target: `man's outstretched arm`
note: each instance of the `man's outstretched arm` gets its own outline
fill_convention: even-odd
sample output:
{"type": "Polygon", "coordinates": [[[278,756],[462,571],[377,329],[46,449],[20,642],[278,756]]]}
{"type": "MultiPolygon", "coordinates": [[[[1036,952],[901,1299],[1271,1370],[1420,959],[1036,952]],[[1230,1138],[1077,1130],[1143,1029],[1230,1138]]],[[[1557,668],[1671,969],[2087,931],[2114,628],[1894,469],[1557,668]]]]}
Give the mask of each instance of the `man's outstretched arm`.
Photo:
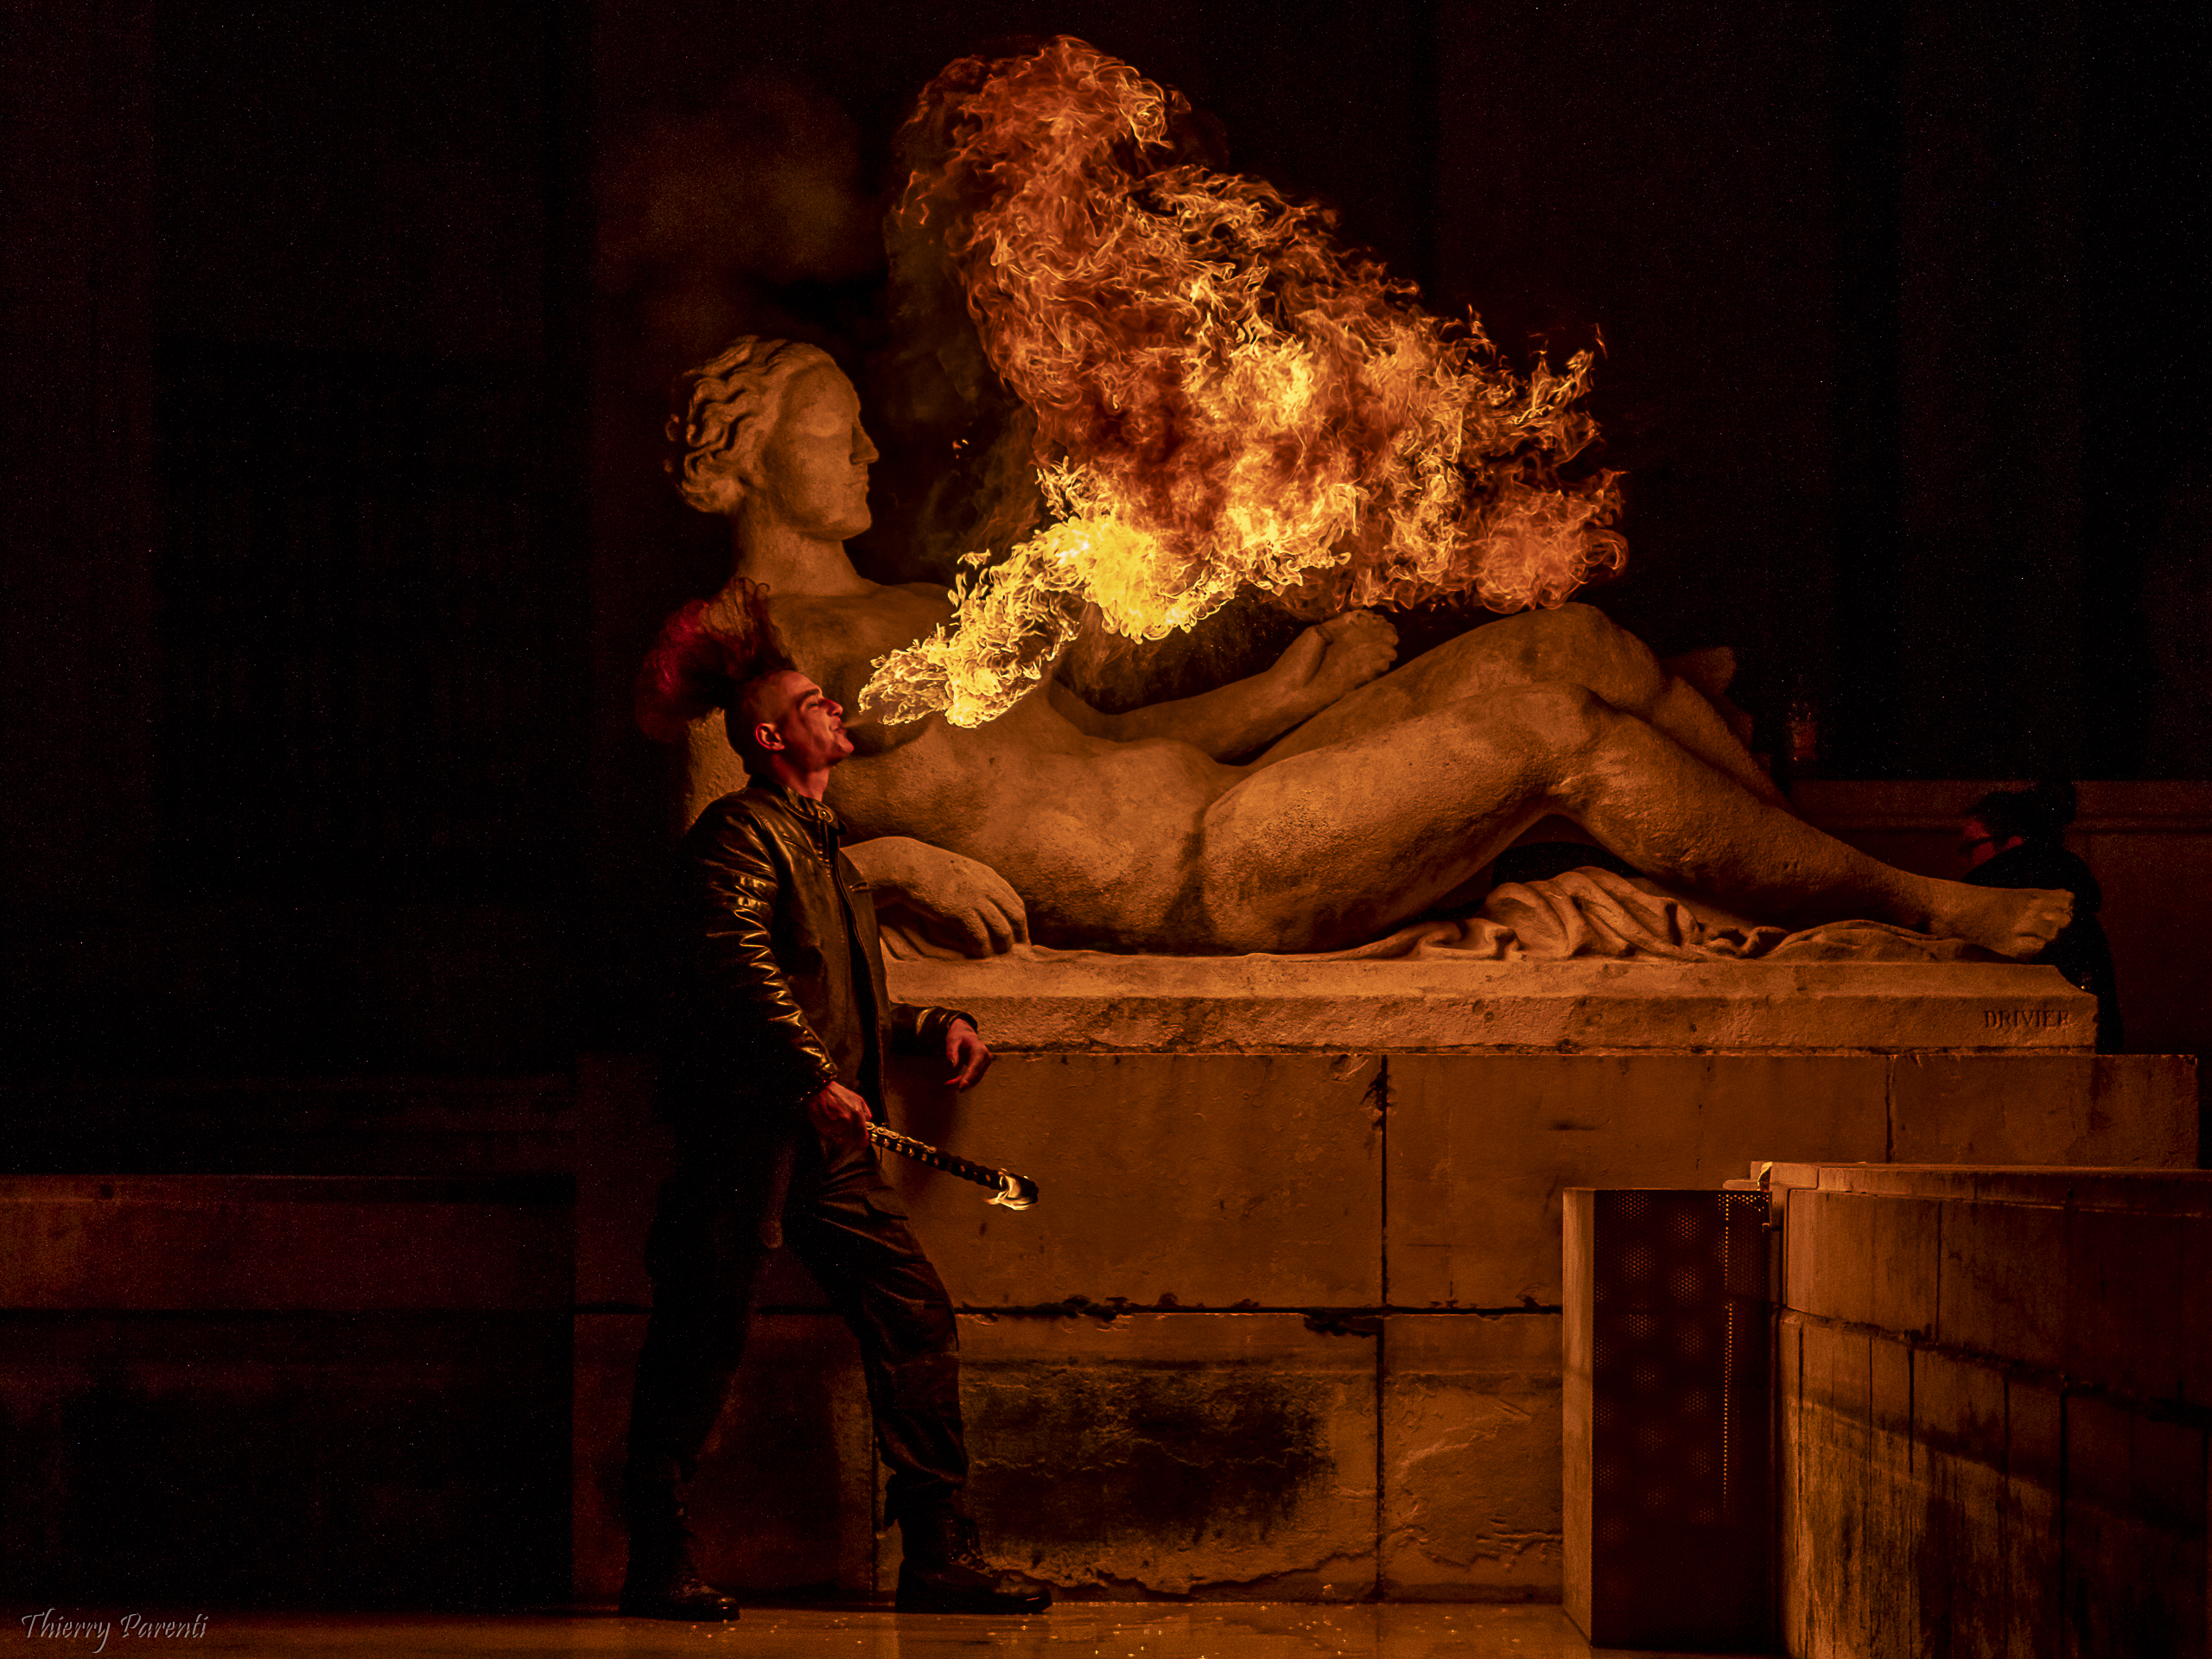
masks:
{"type": "Polygon", "coordinates": [[[1354,610],[1305,630],[1275,664],[1263,672],[1202,694],[1114,715],[1100,712],[1055,681],[1049,690],[1054,706],[1086,734],[1119,741],[1167,737],[1191,743],[1217,760],[1229,760],[1254,753],[1345,695],[1386,673],[1395,658],[1397,635],[1389,624],[1370,612],[1354,610]]]}

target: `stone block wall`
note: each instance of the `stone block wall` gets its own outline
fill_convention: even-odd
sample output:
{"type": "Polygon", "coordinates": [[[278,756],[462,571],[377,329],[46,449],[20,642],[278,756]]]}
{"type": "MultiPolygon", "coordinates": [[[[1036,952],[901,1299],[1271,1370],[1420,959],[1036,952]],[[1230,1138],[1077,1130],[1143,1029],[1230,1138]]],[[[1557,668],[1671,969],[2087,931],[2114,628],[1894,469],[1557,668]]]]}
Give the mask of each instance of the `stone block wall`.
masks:
{"type": "Polygon", "coordinates": [[[118,1175],[0,1177],[0,1593],[27,1606],[62,1599],[99,1605],[475,1605],[557,1599],[565,1591],[564,1470],[569,1423],[572,1224],[565,1178],[445,1179],[118,1175]]]}
{"type": "MultiPolygon", "coordinates": [[[[1551,1600],[1560,1593],[1560,1192],[1573,1185],[1718,1186],[1764,1156],[1882,1161],[1899,1147],[1998,1144],[2040,1159],[2194,1164],[2194,1063],[2136,1055],[1491,1051],[1147,1053],[1008,1049],[981,1090],[956,1100],[925,1067],[894,1084],[894,1126],[1039,1182],[1041,1203],[1023,1213],[988,1205],[984,1190],[921,1166],[885,1160],[961,1313],[976,1512],[999,1552],[1076,1595],[1551,1600]]],[[[895,1579],[898,1535],[880,1535],[863,1573],[846,1517],[876,1509],[865,1425],[787,1403],[828,1390],[856,1405],[860,1386],[842,1327],[795,1269],[770,1293],[779,1331],[748,1359],[722,1457],[702,1484],[722,1514],[787,1518],[722,1560],[733,1583],[765,1590],[895,1579]],[[839,1503],[788,1503],[806,1466],[835,1472],[839,1503]]],[[[661,1154],[639,1135],[642,1079],[603,1071],[584,1080],[581,1145],[575,1594],[611,1597],[622,1569],[622,1541],[607,1499],[619,1474],[628,1361],[648,1295],[638,1259],[661,1154]]]]}
{"type": "Polygon", "coordinates": [[[2212,1173],[2133,1170],[1776,1166],[1783,1222],[1777,1398],[1783,1495],[1783,1599],[1787,1651],[1803,1659],[1942,1659],[1950,1655],[2127,1656],[2202,1654],[2208,1635],[2207,1454],[2212,1421],[2212,1173]]]}
{"type": "MultiPolygon", "coordinates": [[[[1695,1007],[1648,1001],[1649,1047],[1278,1047],[1153,1053],[1027,1042],[1006,1009],[986,1014],[1002,1057],[982,1090],[956,1102],[926,1067],[895,1083],[898,1126],[1039,1180],[1044,1202],[1020,1215],[985,1205],[982,1190],[916,1165],[890,1165],[963,1313],[980,1511],[1004,1551],[1082,1594],[1547,1599],[1560,1592],[1560,1191],[1574,1185],[1717,1185],[1758,1158],[2194,1163],[2194,1063],[2142,1055],[2098,1060],[2075,1049],[1697,1051],[1657,1046],[1731,1000],[1707,985],[1695,1007]]],[[[89,1145],[154,1176],[10,1178],[0,1199],[1,1559],[65,1593],[188,1592],[343,1603],[614,1592],[624,1554],[614,1505],[632,1363],[647,1302],[641,1245],[668,1149],[652,1120],[648,1065],[587,1059],[573,1084],[248,1084],[10,1094],[18,1167],[69,1170],[89,1145]],[[207,1173],[207,1170],[378,1173],[319,1180],[207,1173]],[[209,1535],[242,1541],[215,1573],[209,1535]],[[545,1486],[569,1448],[569,1498],[545,1486]]],[[[868,1428],[850,1339],[802,1272],[779,1270],[726,1433],[697,1497],[719,1577],[752,1590],[864,1591],[895,1573],[897,1535],[876,1534],[868,1428]]],[[[1873,1020],[1872,982],[1805,1017],[1796,976],[1772,992],[1796,1040],[1873,1020]]],[[[1581,984],[1609,1007],[1657,982],[1605,968],[1581,984]]],[[[1448,973],[1418,969],[1432,1002],[1465,1014],[1448,973]]],[[[1313,1042],[1363,1029],[1353,1004],[1313,1042]]],[[[1420,1014],[1393,986],[1394,1020],[1420,1014]]]]}
{"type": "MultiPolygon", "coordinates": [[[[1109,1594],[1338,1599],[1364,1593],[1376,1575],[1378,1333],[1372,1320],[1338,1324],[1289,1313],[1146,1313],[1105,1317],[973,1315],[963,1320],[963,1397],[976,1457],[973,1485],[979,1516],[1004,1548],[1053,1582],[1109,1594]]],[[[887,1589],[896,1563],[886,1554],[887,1589]]]]}

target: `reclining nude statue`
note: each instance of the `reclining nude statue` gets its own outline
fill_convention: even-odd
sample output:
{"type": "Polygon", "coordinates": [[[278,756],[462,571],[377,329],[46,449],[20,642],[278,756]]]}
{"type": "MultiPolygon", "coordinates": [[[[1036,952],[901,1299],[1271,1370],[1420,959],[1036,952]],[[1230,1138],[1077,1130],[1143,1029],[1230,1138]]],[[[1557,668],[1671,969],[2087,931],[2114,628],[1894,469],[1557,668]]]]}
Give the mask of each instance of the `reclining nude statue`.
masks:
{"type": "MultiPolygon", "coordinates": [[[[966,730],[938,715],[902,724],[852,723],[855,755],[836,771],[830,798],[849,826],[854,859],[868,879],[938,918],[940,934],[979,956],[1029,937],[1046,945],[1183,954],[1329,951],[1362,944],[1439,904],[1541,818],[1561,815],[1638,870],[1743,917],[1796,928],[1863,917],[2027,958],[2048,946],[2071,913],[2066,893],[1974,887],[1899,871],[1858,852],[1794,817],[1709,698],[1592,607],[1573,604],[1484,625],[1394,669],[1395,632],[1372,613],[1351,612],[1306,629],[1266,671],[1196,696],[1107,715],[1046,675],[1007,715],[966,730]]],[[[944,588],[878,585],[857,574],[842,543],[869,527],[868,466],[876,458],[853,386],[824,352],[804,345],[745,339],[678,384],[688,402],[669,425],[683,499],[732,521],[736,566],[731,585],[671,623],[641,685],[640,721],[685,746],[685,819],[747,781],[715,707],[739,690],[758,588],[790,658],[843,710],[853,709],[874,660],[932,632],[952,613],[944,588]]]]}

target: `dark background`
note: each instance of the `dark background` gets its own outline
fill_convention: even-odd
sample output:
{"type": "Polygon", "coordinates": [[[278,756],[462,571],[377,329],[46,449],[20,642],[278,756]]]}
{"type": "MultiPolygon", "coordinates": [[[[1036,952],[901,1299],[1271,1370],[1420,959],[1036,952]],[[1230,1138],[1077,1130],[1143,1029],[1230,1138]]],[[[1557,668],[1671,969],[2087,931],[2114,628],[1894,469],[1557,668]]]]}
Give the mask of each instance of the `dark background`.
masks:
{"type": "MultiPolygon", "coordinates": [[[[47,1],[15,7],[0,51],[0,327],[4,327],[4,842],[12,1072],[547,1071],[588,1047],[634,1046],[652,994],[639,921],[666,799],[662,757],[628,728],[628,680],[659,616],[725,575],[724,542],[666,490],[656,442],[668,375],[748,330],[820,340],[867,383],[890,344],[878,236],[893,130],[920,82],[962,50],[1019,29],[1080,33],[1218,118],[1235,165],[1336,207],[1344,232],[1520,355],[1605,341],[1594,404],[1628,487],[1629,573],[1587,595],[1665,652],[1726,642],[1744,654],[1739,695],[1769,733],[1791,697],[1818,707],[1824,769],[1839,777],[2205,778],[2212,726],[2212,479],[2203,457],[2206,104],[2202,10],[2035,0],[1897,3],[1187,5],[358,3],[330,8],[47,1]]],[[[862,566],[893,572],[931,463],[884,410],[884,491],[862,566]]]]}

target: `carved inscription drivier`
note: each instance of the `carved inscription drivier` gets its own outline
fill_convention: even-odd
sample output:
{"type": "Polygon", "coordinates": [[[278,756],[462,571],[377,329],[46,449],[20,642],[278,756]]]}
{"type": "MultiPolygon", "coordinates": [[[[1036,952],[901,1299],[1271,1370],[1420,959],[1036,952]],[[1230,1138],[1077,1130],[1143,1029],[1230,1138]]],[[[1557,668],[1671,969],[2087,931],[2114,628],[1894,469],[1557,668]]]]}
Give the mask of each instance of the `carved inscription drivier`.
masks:
{"type": "Polygon", "coordinates": [[[2069,1011],[2037,1008],[1984,1008],[1983,1016],[1986,1028],[1993,1030],[2044,1029],[2063,1027],[2074,1017],[2069,1011]]]}

